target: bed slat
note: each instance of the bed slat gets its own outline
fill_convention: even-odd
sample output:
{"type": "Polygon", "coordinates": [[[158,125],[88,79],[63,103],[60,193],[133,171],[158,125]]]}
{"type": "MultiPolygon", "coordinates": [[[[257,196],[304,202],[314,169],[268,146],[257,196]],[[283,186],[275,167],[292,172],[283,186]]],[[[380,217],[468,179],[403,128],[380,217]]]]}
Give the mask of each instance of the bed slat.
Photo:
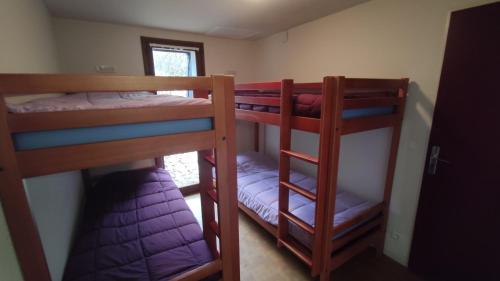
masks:
{"type": "Polygon", "coordinates": [[[351,219],[333,228],[333,234],[334,236],[340,233],[345,230],[371,218],[376,216],[382,212],[384,207],[384,204],[380,203],[360,213],[351,219]]]}
{"type": "Polygon", "coordinates": [[[176,134],[164,136],[149,137],[118,141],[102,142],[90,144],[75,145],[52,148],[29,150],[16,152],[22,177],[30,177],[60,172],[103,166],[140,160],[156,157],[158,155],[166,155],[191,151],[211,149],[215,146],[215,132],[212,130],[201,132],[176,134]]]}
{"type": "Polygon", "coordinates": [[[176,90],[212,90],[212,79],[209,77],[170,77],[148,76],[128,76],[60,74],[0,74],[0,94],[18,95],[29,94],[60,93],[89,92],[113,92],[136,91],[153,91],[176,90]]]}
{"type": "Polygon", "coordinates": [[[169,106],[160,106],[141,108],[111,109],[51,112],[8,114],[8,120],[11,132],[16,133],[21,132],[51,130],[73,128],[102,126],[122,124],[127,124],[187,119],[213,117],[214,113],[213,106],[209,104],[205,105],[169,106]]]}
{"type": "Polygon", "coordinates": [[[353,240],[354,240],[374,229],[382,225],[383,221],[383,217],[379,217],[372,221],[349,232],[337,239],[333,240],[331,247],[331,251],[333,252],[338,250],[353,240]]]}
{"type": "Polygon", "coordinates": [[[375,116],[367,117],[363,117],[348,119],[343,120],[341,134],[345,135],[365,131],[395,126],[400,120],[400,116],[396,114],[388,114],[386,115],[375,116]]]}
{"type": "Polygon", "coordinates": [[[173,278],[172,281],[197,281],[215,274],[221,271],[222,269],[222,262],[220,259],[216,259],[216,260],[184,273],[173,278]]]}

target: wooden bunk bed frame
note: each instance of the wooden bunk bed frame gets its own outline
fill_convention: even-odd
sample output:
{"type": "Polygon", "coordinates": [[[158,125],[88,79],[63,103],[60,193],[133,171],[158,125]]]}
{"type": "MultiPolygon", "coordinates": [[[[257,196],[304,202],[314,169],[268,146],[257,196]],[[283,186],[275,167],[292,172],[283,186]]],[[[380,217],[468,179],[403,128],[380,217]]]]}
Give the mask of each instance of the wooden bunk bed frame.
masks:
{"type": "Polygon", "coordinates": [[[237,208],[235,158],[234,81],[232,77],[224,76],[200,77],[162,77],[26,74],[0,74],[0,81],[0,185],[0,198],[17,257],[25,280],[51,280],[38,230],[32,216],[22,179],[55,173],[134,161],[190,151],[199,151],[201,193],[204,236],[215,259],[211,262],[178,276],[173,280],[198,280],[221,272],[224,280],[239,280],[239,257],[237,208]],[[193,90],[196,97],[208,97],[208,92],[212,92],[212,104],[169,107],[162,106],[139,108],[12,114],[7,111],[5,96],[52,93],[131,91],[154,91],[158,90],[193,90]],[[11,134],[23,132],[161,121],[187,119],[193,118],[213,118],[213,130],[123,140],[20,151],[15,151],[11,134]],[[212,183],[205,182],[207,174],[211,174],[211,166],[205,165],[204,157],[215,150],[217,161],[217,192],[212,187],[212,183]],[[214,218],[215,204],[218,212],[218,224],[214,218]],[[216,236],[220,239],[220,254],[217,249],[216,236]]]}
{"type": "Polygon", "coordinates": [[[285,247],[311,268],[311,276],[320,276],[320,280],[329,280],[331,271],[337,268],[354,256],[370,246],[374,246],[380,255],[383,250],[394,174],[409,79],[355,79],[338,76],[324,78],[323,83],[300,83],[294,84],[293,80],[284,80],[277,82],[244,84],[236,85],[235,91],[257,91],[259,96],[235,96],[236,103],[256,105],[280,106],[280,114],[236,109],[236,119],[256,122],[255,133],[255,150],[258,151],[258,143],[259,123],[270,124],[280,126],[279,203],[279,221],[277,227],[263,220],[254,211],[239,203],[239,208],[270,233],[277,238],[279,247],[285,247]],[[384,192],[383,201],[352,219],[333,228],[341,136],[354,133],[388,127],[393,128],[384,192]],[[290,158],[294,158],[317,165],[317,193],[313,194],[289,182],[290,158]],[[321,118],[311,118],[292,115],[293,93],[298,92],[313,92],[322,93],[321,118]],[[315,228],[309,225],[288,211],[288,198],[290,190],[316,202],[315,219],[315,228]],[[291,150],[291,128],[320,134],[320,140],[318,158],[291,150]],[[342,119],[343,109],[356,109],[393,106],[394,110],[391,114],[342,119]],[[311,249],[302,245],[287,232],[290,221],[313,237],[311,249]],[[265,92],[280,92],[280,97],[265,97],[265,92]],[[337,239],[332,239],[336,234],[355,228],[337,239]],[[388,90],[394,95],[380,95],[379,93],[388,90]],[[366,92],[360,95],[349,94],[360,90],[366,92]],[[377,94],[366,93],[374,89],[377,94]],[[355,227],[363,222],[361,226],[355,227]]]}

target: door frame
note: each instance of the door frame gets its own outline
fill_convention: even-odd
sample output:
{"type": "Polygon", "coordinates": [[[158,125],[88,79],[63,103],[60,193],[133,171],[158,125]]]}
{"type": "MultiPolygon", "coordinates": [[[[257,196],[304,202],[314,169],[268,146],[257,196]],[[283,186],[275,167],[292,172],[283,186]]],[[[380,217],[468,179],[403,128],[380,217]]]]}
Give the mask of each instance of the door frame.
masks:
{"type": "MultiPolygon", "coordinates": [[[[434,154],[432,149],[435,145],[439,147],[440,143],[435,141],[439,131],[439,127],[434,126],[440,121],[440,117],[439,111],[445,109],[440,107],[445,105],[444,98],[447,92],[444,90],[442,85],[446,70],[445,65],[448,61],[447,58],[449,50],[450,38],[451,30],[454,17],[472,10],[487,8],[494,5],[499,5],[500,1],[486,4],[474,6],[467,8],[458,10],[454,10],[450,12],[447,30],[447,35],[442,65],[440,75],[439,84],[429,136],[426,153],[424,169],[422,172],[422,179],[420,186],[419,199],[415,217],[413,235],[411,242],[410,251],[408,261],[408,269],[422,278],[429,277],[423,274],[421,262],[423,258],[421,253],[417,253],[418,246],[428,242],[421,238],[417,239],[418,232],[428,225],[428,211],[435,202],[429,203],[430,193],[434,191],[428,187],[426,189],[424,184],[429,184],[429,169],[431,157],[434,156],[437,162],[441,167],[444,165],[450,165],[450,159],[445,154],[445,159],[438,158],[440,153],[434,154]]],[[[464,241],[464,243],[471,243],[471,241],[464,241]]]]}

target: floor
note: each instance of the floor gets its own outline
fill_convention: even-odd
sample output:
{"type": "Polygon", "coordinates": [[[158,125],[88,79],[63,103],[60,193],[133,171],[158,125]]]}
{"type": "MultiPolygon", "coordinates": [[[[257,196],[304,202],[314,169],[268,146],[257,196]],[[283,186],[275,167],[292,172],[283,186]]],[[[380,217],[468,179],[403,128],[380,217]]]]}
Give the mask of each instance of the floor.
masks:
{"type": "MultiPolygon", "coordinates": [[[[270,280],[275,281],[288,280],[292,281],[307,280],[313,280],[309,274],[308,268],[304,265],[288,251],[276,247],[275,239],[245,215],[240,213],[239,229],[240,233],[240,256],[241,280],[246,281],[251,281],[256,280],[263,281],[270,280]]],[[[367,251],[347,263],[335,271],[332,275],[332,280],[339,281],[422,281],[410,273],[402,266],[385,256],[377,258],[374,251],[367,251]]],[[[201,211],[199,195],[193,195],[186,197],[188,204],[193,210],[197,218],[201,223],[201,211]]]]}

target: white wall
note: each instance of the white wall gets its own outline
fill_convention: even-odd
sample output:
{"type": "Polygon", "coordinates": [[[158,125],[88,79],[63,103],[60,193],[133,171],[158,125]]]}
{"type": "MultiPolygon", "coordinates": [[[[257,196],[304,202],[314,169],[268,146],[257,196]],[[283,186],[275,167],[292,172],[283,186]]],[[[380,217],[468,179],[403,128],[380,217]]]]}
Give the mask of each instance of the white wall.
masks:
{"type": "Polygon", "coordinates": [[[66,263],[78,225],[84,196],[84,186],[82,180],[80,171],[69,172],[32,178],[25,180],[25,188],[28,193],[28,198],[40,235],[49,268],[51,275],[53,281],[62,280],[66,263]]]}
{"type": "MultiPolygon", "coordinates": [[[[450,11],[469,7],[493,1],[483,0],[443,0],[439,1],[427,0],[416,1],[410,0],[374,0],[366,3],[294,28],[288,31],[288,42],[283,32],[258,41],[258,62],[256,75],[258,80],[277,80],[289,78],[304,82],[320,81],[325,75],[344,75],[350,77],[394,78],[409,77],[412,82],[410,87],[394,183],[385,253],[403,264],[407,264],[428,139],[443,57],[450,11]],[[398,234],[400,239],[392,239],[390,234],[398,234]]],[[[356,162],[342,163],[350,168],[341,171],[347,182],[351,182],[355,174],[365,173],[363,169],[356,169],[356,162]]],[[[278,142],[276,129],[269,126],[266,130],[266,143],[267,151],[277,151],[272,144],[278,142]]],[[[316,143],[317,139],[294,133],[300,147],[306,142],[316,143]]],[[[364,136],[367,146],[373,141],[375,136],[364,136]]],[[[357,151],[351,146],[350,153],[357,151]]]]}
{"type": "Polygon", "coordinates": [[[255,43],[250,41],[225,39],[205,36],[196,34],[149,28],[103,23],[58,18],[54,18],[53,23],[62,71],[69,73],[94,73],[96,65],[103,64],[115,66],[117,74],[138,75],[144,75],[144,70],[140,40],[141,36],[173,39],[178,40],[204,42],[206,75],[223,74],[234,71],[236,75],[236,80],[240,82],[254,80],[255,43]]]}
{"type": "MultiPolygon", "coordinates": [[[[53,73],[59,71],[57,59],[51,20],[46,8],[40,0],[2,0],[0,4],[0,32],[2,39],[0,46],[0,73],[53,73]]],[[[32,208],[44,246],[53,280],[59,280],[64,268],[66,257],[68,253],[75,221],[78,215],[78,202],[81,202],[81,180],[78,172],[74,172],[26,180],[26,187],[32,208]]],[[[22,280],[22,276],[11,241],[2,209],[0,207],[0,280],[22,280]]],[[[9,101],[21,101],[27,98],[10,98],[9,101]]]]}
{"type": "MultiPolygon", "coordinates": [[[[53,19],[59,59],[63,73],[95,73],[95,66],[103,64],[114,66],[117,74],[134,75],[144,75],[144,70],[140,38],[142,36],[201,42],[204,44],[206,75],[219,74],[235,74],[235,82],[247,82],[255,80],[255,51],[256,43],[251,41],[225,39],[196,34],[141,27],[58,18],[53,19]]],[[[253,137],[247,137],[253,130],[251,124],[238,122],[237,131],[238,139],[238,150],[244,150],[251,149],[253,137]]]]}

